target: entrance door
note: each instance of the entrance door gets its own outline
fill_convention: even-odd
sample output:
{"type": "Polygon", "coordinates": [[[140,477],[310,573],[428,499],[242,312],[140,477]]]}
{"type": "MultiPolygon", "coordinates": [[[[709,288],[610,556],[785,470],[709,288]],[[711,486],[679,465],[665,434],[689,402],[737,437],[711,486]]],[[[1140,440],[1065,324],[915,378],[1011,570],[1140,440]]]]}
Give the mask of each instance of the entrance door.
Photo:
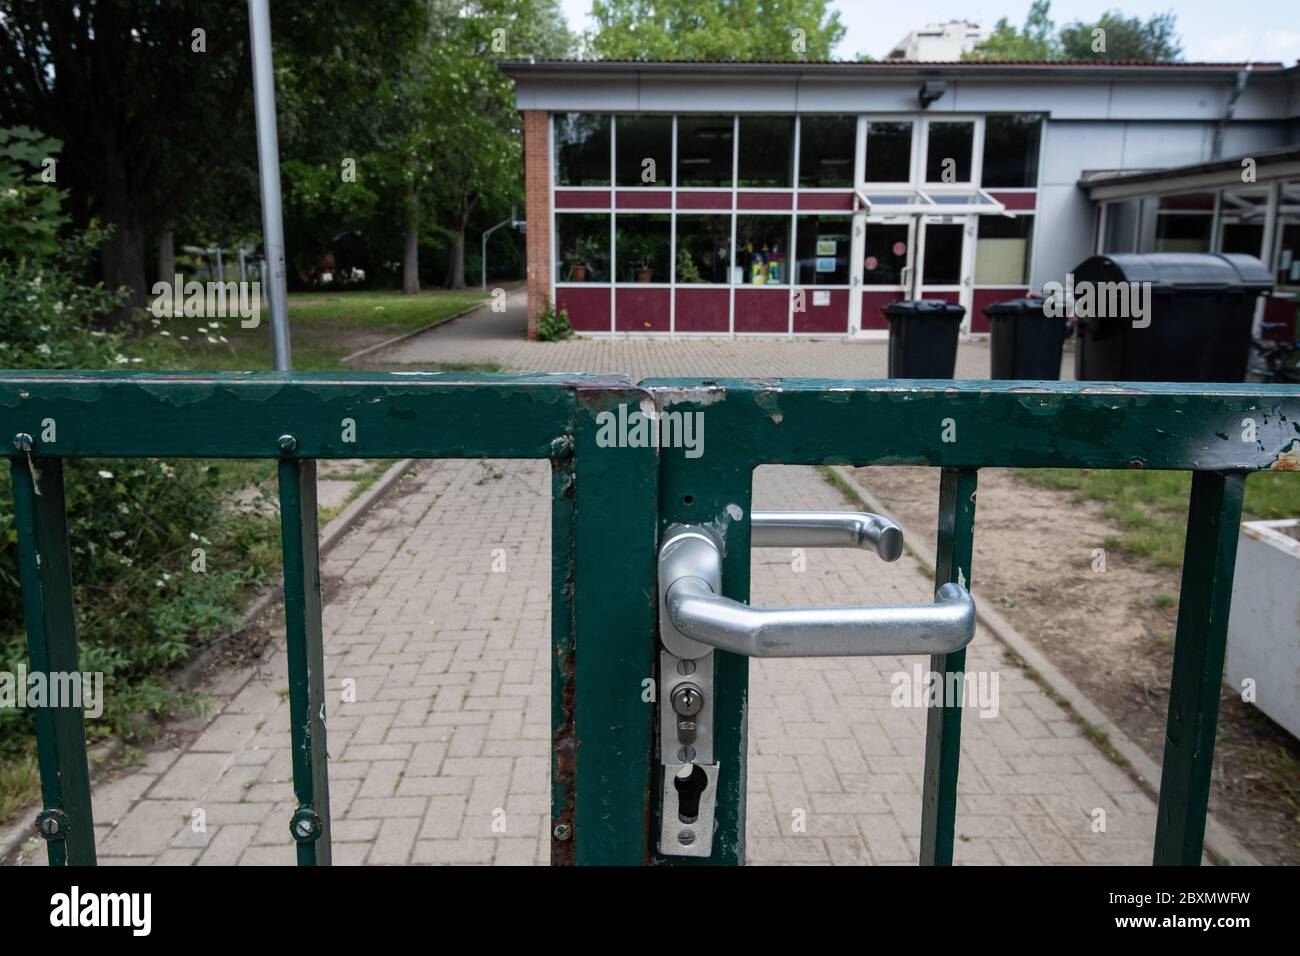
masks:
{"type": "Polygon", "coordinates": [[[893,217],[869,217],[865,224],[862,269],[862,300],[860,333],[889,329],[888,323],[881,310],[886,304],[910,297],[915,277],[915,252],[916,216],[897,216],[893,217]]]}
{"type": "Polygon", "coordinates": [[[946,301],[963,305],[967,310],[967,315],[963,321],[963,331],[969,328],[971,300],[970,292],[973,269],[973,254],[975,223],[975,216],[922,216],[918,231],[917,273],[913,297],[946,301]]]}

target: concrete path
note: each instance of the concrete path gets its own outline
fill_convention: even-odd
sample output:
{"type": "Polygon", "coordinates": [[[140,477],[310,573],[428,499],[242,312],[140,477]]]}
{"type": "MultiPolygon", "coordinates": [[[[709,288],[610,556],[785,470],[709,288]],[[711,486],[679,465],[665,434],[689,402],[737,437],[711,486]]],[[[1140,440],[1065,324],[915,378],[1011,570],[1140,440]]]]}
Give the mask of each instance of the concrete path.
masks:
{"type": "MultiPolygon", "coordinates": [[[[488,307],[364,358],[366,367],[399,367],[454,363],[498,363],[506,369],[536,371],[578,371],[627,373],[634,383],[650,376],[881,378],[888,376],[888,340],[741,338],[734,339],[584,338],[555,343],[527,341],[523,293],[517,290],[508,296],[508,311],[494,314],[488,307]]],[[[960,343],[956,374],[961,379],[984,379],[990,375],[989,347],[986,338],[960,343]]],[[[1062,378],[1073,379],[1073,353],[1064,355],[1062,378]]]]}
{"type": "MultiPolygon", "coordinates": [[[[441,461],[425,463],[341,542],[322,565],[331,598],[324,614],[328,657],[330,770],[336,864],[546,863],[549,852],[549,473],[545,462],[441,461]]],[[[925,708],[893,706],[894,675],[925,666],[924,658],[753,662],[751,669],[748,852],[751,863],[909,863],[917,859],[925,708]]],[[[213,713],[187,726],[193,738],[182,747],[150,754],[140,768],[93,790],[99,851],[103,863],[292,864],[295,852],[287,830],[292,807],[286,670],[280,641],[262,666],[228,673],[212,688],[213,713]],[[202,811],[206,827],[196,832],[194,811],[202,811]]],[[[981,632],[967,661],[976,681],[998,679],[997,715],[965,714],[956,860],[965,863],[1148,863],[1156,808],[1018,668],[1003,666],[999,647],[981,632]],[[1105,833],[1093,832],[1097,811],[1104,811],[1105,833]]],[[[807,551],[807,569],[796,572],[790,551],[754,552],[752,602],[760,606],[929,601],[932,585],[913,558],[887,564],[862,551],[807,551]]],[[[756,506],[766,508],[851,508],[811,467],[764,467],[756,473],[756,506]]],[[[26,859],[43,862],[42,848],[26,859]]]]}

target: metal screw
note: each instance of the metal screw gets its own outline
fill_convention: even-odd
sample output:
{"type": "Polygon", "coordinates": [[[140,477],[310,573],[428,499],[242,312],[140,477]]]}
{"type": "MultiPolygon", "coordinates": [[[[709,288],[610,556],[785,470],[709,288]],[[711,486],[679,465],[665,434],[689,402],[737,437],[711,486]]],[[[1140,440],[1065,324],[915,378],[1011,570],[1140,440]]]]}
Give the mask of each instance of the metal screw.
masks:
{"type": "Polygon", "coordinates": [[[553,835],[555,839],[562,841],[567,841],[571,836],[571,828],[567,825],[562,823],[554,826],[553,835]]]}
{"type": "Polygon", "coordinates": [[[297,441],[295,437],[289,434],[283,434],[278,440],[278,444],[280,449],[285,452],[291,452],[297,448],[297,441]]]}
{"type": "Polygon", "coordinates": [[[694,832],[690,830],[681,830],[678,835],[678,842],[683,846],[689,846],[693,844],[696,836],[694,832]]]}
{"type": "Polygon", "coordinates": [[[13,443],[15,448],[19,451],[26,452],[31,452],[33,445],[33,439],[31,435],[26,433],[18,433],[14,436],[13,443]]]}
{"type": "Polygon", "coordinates": [[[551,457],[559,459],[566,459],[572,454],[574,442],[572,436],[568,435],[562,435],[553,439],[550,444],[551,453],[551,457]]]}
{"type": "Polygon", "coordinates": [[[686,676],[692,675],[696,669],[696,661],[688,659],[680,659],[677,663],[677,671],[679,675],[686,676]]]}
{"type": "Polygon", "coordinates": [[[686,746],[679,750],[678,755],[680,763],[689,763],[693,762],[696,756],[696,751],[694,747],[686,746]]]}

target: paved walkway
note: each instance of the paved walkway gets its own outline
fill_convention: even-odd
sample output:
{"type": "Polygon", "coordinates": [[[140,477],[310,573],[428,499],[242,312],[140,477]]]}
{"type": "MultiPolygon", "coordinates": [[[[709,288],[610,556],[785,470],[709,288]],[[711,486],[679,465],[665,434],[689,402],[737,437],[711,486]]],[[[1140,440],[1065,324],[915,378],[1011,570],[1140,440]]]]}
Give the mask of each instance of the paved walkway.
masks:
{"type": "MultiPolygon", "coordinates": [[[[345,864],[468,863],[522,864],[547,862],[549,708],[549,471],[541,462],[443,461],[425,463],[338,545],[322,565],[328,588],[337,588],[324,613],[328,655],[330,768],[336,862],[345,864]],[[340,701],[347,682],[355,682],[355,704],[340,701]]],[[[748,856],[755,863],[909,863],[917,855],[925,710],[891,705],[895,674],[925,663],[922,657],[754,662],[751,668],[748,856]]],[[[1058,707],[1017,669],[1003,666],[999,647],[982,632],[971,647],[968,668],[999,679],[997,716],[965,715],[956,855],[958,863],[1149,863],[1156,809],[1123,772],[1107,761],[1058,707]],[[1105,833],[1092,832],[1096,810],[1105,811],[1105,833]]],[[[214,707],[186,747],[151,754],[142,767],[94,790],[99,852],[104,863],[291,864],[295,857],[287,826],[292,809],[286,676],[282,644],[260,666],[228,673],[211,689],[214,707]],[[190,825],[196,809],[206,814],[204,833],[190,825]]],[[[909,556],[889,565],[862,551],[808,551],[806,570],[797,573],[787,550],[754,552],[752,593],[757,606],[928,601],[931,584],[909,556]]],[[[810,467],[764,467],[756,475],[756,506],[767,508],[847,508],[849,504],[810,467]]]]}
{"type": "MultiPolygon", "coordinates": [[[[509,309],[501,314],[484,309],[364,358],[367,367],[394,367],[457,363],[497,363],[511,370],[612,372],[629,374],[633,383],[652,376],[886,378],[889,346],[886,340],[741,338],[737,339],[583,338],[558,343],[528,342],[523,292],[515,291],[508,296],[509,309]]],[[[959,345],[956,374],[961,379],[987,379],[990,367],[987,339],[967,341],[959,345]]],[[[1065,354],[1062,378],[1073,379],[1073,353],[1065,354]]]]}

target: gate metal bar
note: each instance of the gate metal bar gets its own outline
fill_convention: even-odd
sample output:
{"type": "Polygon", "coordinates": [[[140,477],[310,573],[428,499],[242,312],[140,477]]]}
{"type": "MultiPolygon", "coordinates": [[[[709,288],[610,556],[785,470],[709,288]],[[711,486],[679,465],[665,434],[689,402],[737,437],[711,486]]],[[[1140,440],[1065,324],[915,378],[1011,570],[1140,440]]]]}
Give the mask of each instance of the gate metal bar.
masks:
{"type": "MultiPolygon", "coordinates": [[[[963,695],[961,691],[965,668],[965,647],[953,653],[931,656],[929,670],[943,681],[940,686],[947,689],[949,673],[957,674],[955,702],[944,697],[942,705],[928,709],[923,780],[920,861],[922,865],[952,865],[963,695]]],[[[977,478],[975,469],[943,468],[941,477],[935,577],[936,588],[951,581],[970,589],[977,478]]]]}

